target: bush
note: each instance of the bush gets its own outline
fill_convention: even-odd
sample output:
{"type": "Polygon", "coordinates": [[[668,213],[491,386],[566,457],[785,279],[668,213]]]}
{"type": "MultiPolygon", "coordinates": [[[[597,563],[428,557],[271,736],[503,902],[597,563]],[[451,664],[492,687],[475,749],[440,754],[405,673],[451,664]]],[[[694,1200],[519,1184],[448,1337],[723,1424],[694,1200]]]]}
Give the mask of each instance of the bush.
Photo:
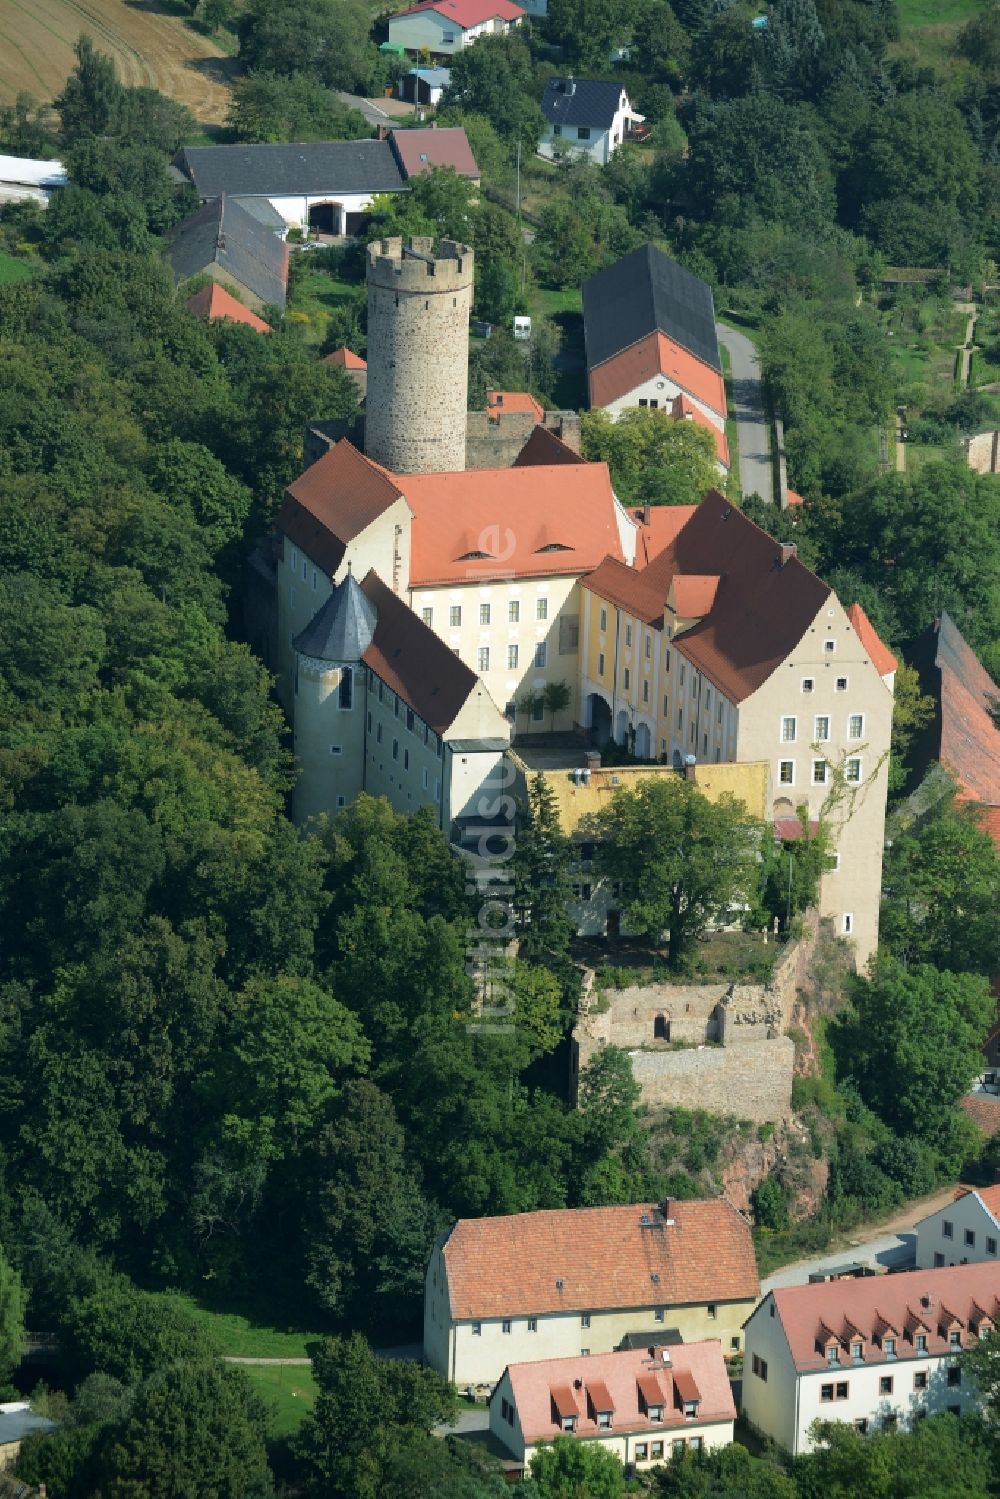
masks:
{"type": "Polygon", "coordinates": [[[754,1191],[751,1196],[751,1205],[755,1220],[759,1227],[773,1232],[786,1229],[789,1220],[786,1191],[774,1176],[768,1176],[754,1191]]]}

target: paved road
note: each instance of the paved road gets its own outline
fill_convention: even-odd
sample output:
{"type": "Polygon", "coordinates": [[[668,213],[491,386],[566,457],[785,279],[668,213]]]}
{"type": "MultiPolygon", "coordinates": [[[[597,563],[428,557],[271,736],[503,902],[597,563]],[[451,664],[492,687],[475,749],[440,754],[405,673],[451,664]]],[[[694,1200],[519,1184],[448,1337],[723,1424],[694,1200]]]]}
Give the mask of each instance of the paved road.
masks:
{"type": "Polygon", "coordinates": [[[413,106],[400,100],[387,100],[377,101],[341,91],[335,91],[339,101],[346,106],[359,111],[372,126],[387,126],[395,120],[413,114],[413,106]]]}
{"type": "Polygon", "coordinates": [[[856,1242],[852,1241],[839,1250],[829,1250],[819,1257],[784,1267],[761,1283],[762,1294],[779,1287],[807,1284],[810,1271],[859,1261],[883,1271],[895,1266],[911,1264],[914,1258],[916,1240],[912,1225],[954,1200],[955,1187],[950,1187],[911,1203],[872,1237],[856,1242]]]}
{"type": "Polygon", "coordinates": [[[741,490],[745,497],[757,492],[767,503],[773,500],[772,470],[767,425],[764,412],[759,359],[754,345],[744,333],[719,323],[717,327],[719,341],[730,353],[734,419],[738,429],[740,477],[741,490]]]}

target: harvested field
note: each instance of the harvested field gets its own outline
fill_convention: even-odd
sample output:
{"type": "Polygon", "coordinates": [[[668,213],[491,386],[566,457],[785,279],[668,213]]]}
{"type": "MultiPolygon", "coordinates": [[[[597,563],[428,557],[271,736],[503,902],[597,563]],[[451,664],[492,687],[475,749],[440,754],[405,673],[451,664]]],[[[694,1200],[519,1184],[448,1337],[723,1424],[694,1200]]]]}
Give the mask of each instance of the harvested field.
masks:
{"type": "Polygon", "coordinates": [[[89,34],[98,49],[114,58],[122,83],[152,86],[188,106],[201,123],[220,123],[226,115],[234,64],[213,41],[192,30],[167,0],[13,0],[0,0],[0,102],[10,103],[22,89],[43,102],[55,98],[76,62],[71,48],[81,33],[89,34]]]}

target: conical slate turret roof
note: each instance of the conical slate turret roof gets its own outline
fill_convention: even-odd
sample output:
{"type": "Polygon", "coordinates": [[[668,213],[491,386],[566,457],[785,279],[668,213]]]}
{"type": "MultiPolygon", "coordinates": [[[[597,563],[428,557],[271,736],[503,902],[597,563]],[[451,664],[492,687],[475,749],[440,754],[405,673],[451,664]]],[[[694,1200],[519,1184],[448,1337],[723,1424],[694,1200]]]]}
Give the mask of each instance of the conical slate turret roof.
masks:
{"type": "Polygon", "coordinates": [[[293,647],[297,653],[317,659],[339,663],[358,662],[372,642],[378,618],[378,612],[351,573],[338,585],[304,630],[293,640],[293,647]]]}

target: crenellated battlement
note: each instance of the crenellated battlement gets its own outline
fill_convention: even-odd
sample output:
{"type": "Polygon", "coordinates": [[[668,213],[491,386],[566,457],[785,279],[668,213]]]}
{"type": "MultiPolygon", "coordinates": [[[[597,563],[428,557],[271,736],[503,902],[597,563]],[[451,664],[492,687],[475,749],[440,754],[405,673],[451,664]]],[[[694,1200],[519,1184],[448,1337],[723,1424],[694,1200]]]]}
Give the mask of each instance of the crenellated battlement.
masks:
{"type": "Polygon", "coordinates": [[[474,252],[471,247],[451,240],[442,240],[438,253],[434,253],[434,239],[429,236],[413,236],[405,246],[401,237],[388,238],[369,244],[367,278],[370,286],[382,287],[394,291],[412,291],[421,294],[451,292],[464,289],[471,284],[474,267],[474,252]]]}

